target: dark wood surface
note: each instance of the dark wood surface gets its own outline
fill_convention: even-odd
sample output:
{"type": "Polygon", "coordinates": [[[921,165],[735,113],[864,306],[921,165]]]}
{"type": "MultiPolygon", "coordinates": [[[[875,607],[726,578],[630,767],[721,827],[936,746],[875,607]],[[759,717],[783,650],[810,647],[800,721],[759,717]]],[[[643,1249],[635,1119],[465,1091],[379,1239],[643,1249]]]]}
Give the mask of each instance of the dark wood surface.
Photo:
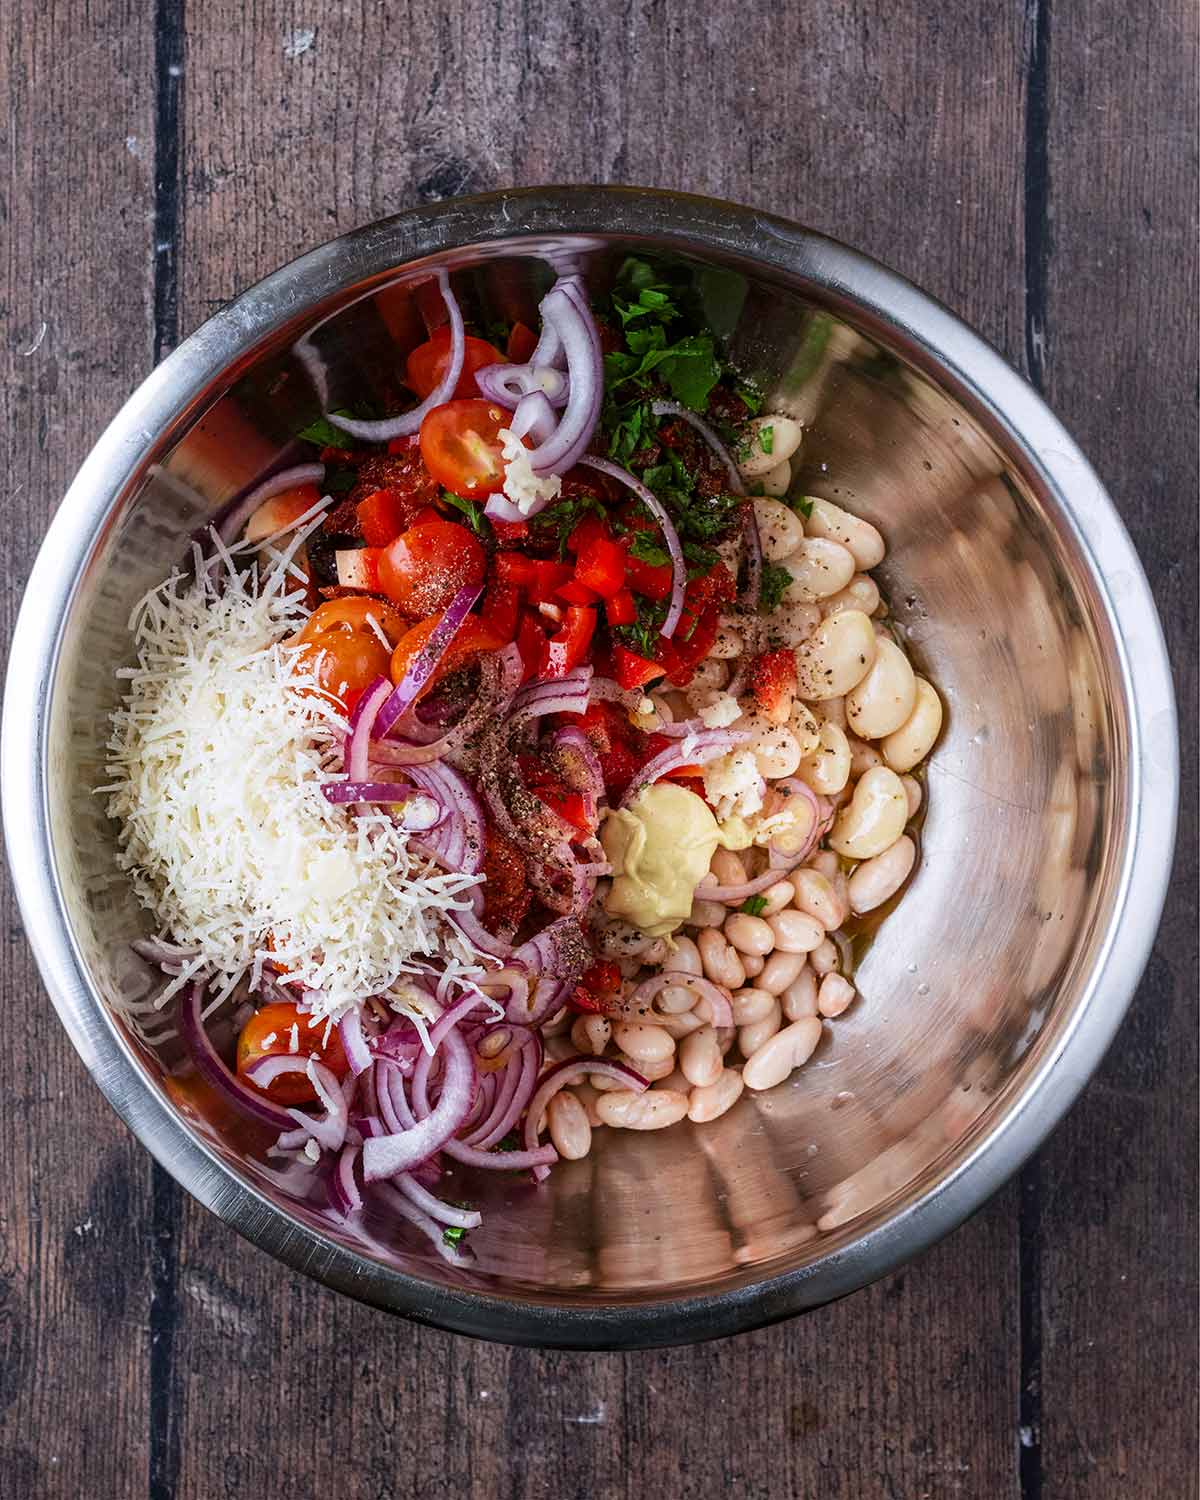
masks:
{"type": "Polygon", "coordinates": [[[301,249],[410,203],[513,183],[619,180],[730,196],[789,215],[876,254],[944,299],[1032,375],[1091,456],[1139,542],[1178,668],[1186,799],[1169,913],[1130,1018],[1099,1075],[1035,1163],[965,1227],[897,1276],[804,1320],[714,1345],[651,1354],[559,1355],[481,1345],[384,1318],[284,1272],[185,1198],[132,1140],[94,1088],[52,1016],[5,887],[0,1090],[0,1494],[4,1500],[428,1497],[745,1497],[1188,1498],[1196,1495],[1196,7],[1187,0],[1007,0],[698,7],[667,0],[509,6],[104,0],[8,0],[0,33],[0,95],[8,101],[0,216],[0,415],[7,545],[0,600],[7,632],[49,512],[102,425],[155,360],[224,300],[301,249]]]}

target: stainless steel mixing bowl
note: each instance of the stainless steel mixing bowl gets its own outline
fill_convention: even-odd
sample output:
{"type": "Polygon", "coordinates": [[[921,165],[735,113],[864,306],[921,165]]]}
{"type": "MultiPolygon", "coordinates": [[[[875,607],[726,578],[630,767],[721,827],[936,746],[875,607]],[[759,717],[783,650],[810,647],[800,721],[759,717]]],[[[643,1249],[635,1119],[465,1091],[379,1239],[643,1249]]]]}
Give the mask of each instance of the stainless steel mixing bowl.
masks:
{"type": "Polygon", "coordinates": [[[728,1334],[822,1303],[884,1274],[962,1221],[1018,1167],[1071,1104],[1113,1037],[1150,949],[1170,864],[1178,781],[1173,698],[1158,620],[1132,544],[1086,460],[1034,392],[956,318],[906,282],[845,247],[764,214],[691,197],[594,187],[497,194],[413,211],[336,240],[275,273],[204,325],[135,392],[88,458],[56,516],[29,583],[11,654],[3,732],[3,797],[9,853],[29,937],[63,1024],[102,1089],[149,1150],[188,1190],[246,1236],[297,1269],[388,1310],[493,1339],[551,1345],[640,1346],[728,1334]],[[947,703],[947,726],[931,762],[919,872],[858,963],[860,998],[794,1080],[702,1128],[683,1124],[660,1134],[600,1133],[590,1158],[560,1165],[544,1188],[494,1173],[476,1185],[486,1215],[474,1271],[455,1271],[385,1220],[368,1219],[360,1232],[332,1226],[305,1200],[305,1176],[282,1174],[182,1116],[163,1089],[164,1061],[131,1027],[155,980],[128,947],[146,922],[113,864],[114,833],[95,794],[132,603],[181,558],[192,530],[288,455],[290,435],[323,404],[369,395],[421,334],[411,288],[442,265],[480,317],[533,317],[553,271],[578,266],[598,285],[630,251],[690,266],[735,360],[807,426],[802,484],[869,517],[889,539],[883,577],[895,617],[947,703]]]}

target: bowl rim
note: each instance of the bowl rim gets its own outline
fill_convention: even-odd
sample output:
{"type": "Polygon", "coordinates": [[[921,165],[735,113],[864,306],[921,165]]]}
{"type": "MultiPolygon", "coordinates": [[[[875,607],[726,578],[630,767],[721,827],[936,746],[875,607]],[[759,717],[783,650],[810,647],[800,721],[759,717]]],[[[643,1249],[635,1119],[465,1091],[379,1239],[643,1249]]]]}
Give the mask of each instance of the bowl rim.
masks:
{"type": "Polygon", "coordinates": [[[503,191],[411,209],[333,239],[270,274],[200,326],[130,396],[82,464],[51,523],[30,575],[12,639],[0,736],[0,784],[7,850],[24,925],[43,980],[69,1036],[102,1092],[151,1154],[181,1185],[238,1232],[291,1267],[369,1304],[445,1329],[515,1344],[598,1349],[686,1343],[746,1331],[836,1299],[886,1274],[948,1233],[990,1198],[1050,1134],[1100,1062],[1128,1008],[1154,939],[1169,880],[1178,798],[1178,745],[1173,688],[1160,622],[1137,554],[1111,500],[1077,446],[1034,389],[958,317],[900,275],[837,241],[753,208],[664,190],[580,185],[503,191]],[[375,1262],[297,1222],[233,1173],[183,1125],[134,1059],[99,997],[71,931],[54,863],[48,804],[50,698],[66,621],[96,541],[129,479],[232,361],[345,288],[415,261],[490,242],[541,239],[553,235],[640,238],[680,251],[724,253],[803,280],[825,298],[870,319],[1002,434],[1074,538],[1112,637],[1129,719],[1126,851],[1116,880],[1112,916],[1072,1017],[1036,1064],[1019,1101],[976,1138],[952,1171],[867,1234],[815,1262],[729,1289],[640,1301],[557,1306],[517,1295],[447,1287],[375,1262]]]}

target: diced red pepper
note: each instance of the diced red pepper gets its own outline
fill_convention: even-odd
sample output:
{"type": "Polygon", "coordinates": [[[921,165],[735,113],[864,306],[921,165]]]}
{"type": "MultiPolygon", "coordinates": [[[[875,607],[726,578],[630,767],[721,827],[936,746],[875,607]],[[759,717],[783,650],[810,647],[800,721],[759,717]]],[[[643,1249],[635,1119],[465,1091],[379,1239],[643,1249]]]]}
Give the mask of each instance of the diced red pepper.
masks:
{"type": "Polygon", "coordinates": [[[549,678],[560,678],[584,661],[596,626],[596,610],[589,607],[569,606],[560,628],[548,641],[545,659],[541,667],[541,674],[549,678]]]}
{"type": "Polygon", "coordinates": [[[582,606],[597,603],[601,596],[593,589],[576,579],[571,579],[557,590],[558,597],[568,603],[582,606]]]}
{"type": "Polygon", "coordinates": [[[402,436],[393,438],[388,441],[387,448],[388,453],[394,455],[408,452],[419,446],[419,431],[402,436]]]}
{"type": "Polygon", "coordinates": [[[664,666],[658,662],[648,660],[620,644],[615,644],[612,653],[614,675],[620,687],[626,690],[637,689],[664,675],[664,666]]]}
{"type": "Polygon", "coordinates": [[[623,588],[605,601],[605,611],[607,622],[610,627],[617,627],[634,623],[637,617],[636,602],[629,588],[623,588]]]}
{"type": "Polygon", "coordinates": [[[736,598],[736,581],[724,564],[718,562],[711,568],[689,581],[685,594],[685,604],[694,614],[711,605],[719,606],[731,604],[736,598]]]}
{"type": "Polygon", "coordinates": [[[380,591],[378,562],[382,549],[378,547],[338,550],[335,555],[338,583],[343,588],[375,593],[380,591]]]}
{"type": "Polygon", "coordinates": [[[611,534],[603,519],[590,511],[573,528],[567,539],[567,550],[577,554],[596,539],[611,539],[611,534]]]}
{"type": "Polygon", "coordinates": [[[635,593],[655,601],[660,601],[670,598],[673,587],[673,569],[669,563],[659,565],[647,563],[635,557],[627,556],[625,562],[625,580],[628,587],[635,593]]]}
{"type": "Polygon", "coordinates": [[[573,1008],[586,1013],[607,1013],[612,1010],[615,999],[620,994],[621,978],[618,966],[612,962],[600,961],[584,974],[569,1002],[573,1008]]]}
{"type": "MultiPolygon", "coordinates": [[[[649,761],[666,750],[678,747],[679,741],[668,736],[658,733],[652,733],[647,735],[645,761],[649,761]]],[[[665,773],[664,779],[688,779],[703,776],[703,767],[698,764],[688,764],[665,773]]]]}
{"type": "Polygon", "coordinates": [[[570,566],[564,563],[532,558],[517,552],[502,551],[496,553],[494,560],[494,573],[498,581],[520,589],[532,603],[553,602],[557,590],[571,579],[572,571],[570,566]]]}
{"type": "Polygon", "coordinates": [[[674,637],[670,641],[660,636],[656,655],[669,681],[675,686],[684,687],[690,683],[698,666],[710,653],[719,629],[720,611],[717,606],[708,606],[696,620],[685,612],[674,637]]]}
{"type": "Polygon", "coordinates": [[[506,644],[516,639],[520,609],[519,592],[509,584],[491,583],[486,590],[480,610],[481,617],[506,644]]]}
{"type": "Polygon", "coordinates": [[[588,537],[578,549],[575,573],[577,579],[602,597],[610,598],[625,587],[626,557],[624,549],[607,535],[588,537]]]}
{"type": "Polygon", "coordinates": [[[427,523],[432,521],[437,522],[445,521],[447,517],[433,505],[425,505],[418,510],[409,524],[413,526],[427,523]]]}
{"type": "Polygon", "coordinates": [[[748,687],[768,717],[775,721],[786,720],[790,713],[791,702],[797,686],[797,671],[793,650],[785,648],[760,654],[752,663],[748,675],[748,687]]]}
{"type": "Polygon", "coordinates": [[[506,348],[507,360],[512,363],[526,363],[535,351],[538,341],[537,334],[520,320],[513,325],[508,338],[506,348]]]}
{"type": "Polygon", "coordinates": [[[401,491],[384,488],[377,490],[358,503],[356,510],[361,534],[369,546],[383,548],[413,523],[411,499],[401,491]]]}
{"type": "Polygon", "coordinates": [[[585,835],[595,832],[595,820],[589,816],[587,801],[581,793],[569,791],[558,786],[543,784],[532,788],[542,801],[574,828],[585,835]]]}
{"type": "Polygon", "coordinates": [[[537,675],[547,646],[546,636],[535,614],[527,610],[522,610],[518,627],[516,639],[523,666],[521,682],[525,683],[537,675]]]}
{"type": "Polygon", "coordinates": [[[528,523],[523,521],[516,522],[499,520],[490,520],[494,535],[502,547],[524,540],[528,538],[530,529],[528,523]]]}

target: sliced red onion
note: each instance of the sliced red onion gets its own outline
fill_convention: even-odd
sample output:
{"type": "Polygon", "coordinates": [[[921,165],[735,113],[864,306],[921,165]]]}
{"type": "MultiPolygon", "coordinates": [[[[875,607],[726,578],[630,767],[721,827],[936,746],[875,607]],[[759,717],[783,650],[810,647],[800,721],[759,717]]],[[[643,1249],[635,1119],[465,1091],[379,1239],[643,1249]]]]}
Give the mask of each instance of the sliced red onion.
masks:
{"type": "Polygon", "coordinates": [[[562,407],[567,403],[569,388],[568,378],[563,372],[547,364],[498,364],[484,367],[475,373],[476,384],[482,396],[498,405],[511,409],[519,408],[523,399],[535,394],[543,397],[551,407],[562,407]]]}
{"type": "Polygon", "coordinates": [[[635,710],[645,694],[639,690],[623,690],[612,678],[594,676],[590,685],[590,695],[592,700],[617,702],[631,711],[635,710]]]}
{"type": "Polygon", "coordinates": [[[353,802],[363,802],[381,804],[405,804],[397,819],[401,827],[414,832],[426,832],[438,826],[447,814],[435,798],[415,793],[414,788],[406,783],[381,781],[360,782],[327,782],[322,784],[322,793],[330,803],[337,805],[353,802]]]}
{"type": "Polygon", "coordinates": [[[432,1218],[390,1183],[381,1181],[376,1184],[374,1191],[377,1196],[388,1203],[395,1213],[411,1222],[427,1236],[440,1257],[454,1265],[472,1264],[475,1258],[469,1250],[458,1245],[448,1243],[445,1238],[445,1226],[432,1218]]]}
{"type": "Polygon", "coordinates": [[[605,459],[584,453],[578,461],[610,476],[630,489],[654,517],[663,533],[673,568],[673,585],[671,602],[661,630],[663,636],[670,639],[673,635],[683,612],[687,577],[686,563],[678,534],[666,509],[650,489],[628,471],[605,459]]]}
{"type": "Polygon", "coordinates": [[[309,484],[321,485],[325,474],[325,466],[319,462],[292,467],[275,474],[258,485],[242,500],[234,505],[218,526],[218,535],[227,545],[237,539],[257,510],[268,500],[288,490],[309,484]]]}
{"type": "Polygon", "coordinates": [[[747,582],[742,601],[747,611],[756,612],[760,605],[763,567],[763,553],[756,512],[752,500],[747,500],[740,508],[740,514],[746,558],[747,582]]]}
{"type": "Polygon", "coordinates": [[[472,1104],[475,1074],[466,1042],[451,1028],[441,1040],[440,1050],[444,1065],[440,1098],[432,1111],[411,1128],[400,1133],[365,1140],[362,1148],[364,1176],[368,1182],[390,1177],[419,1163],[439,1149],[448,1148],[453,1135],[466,1118],[472,1104]]]}
{"type": "Polygon", "coordinates": [[[373,742],[370,753],[372,761],[390,765],[424,764],[438,759],[466,743],[489,720],[505,714],[520,683],[523,667],[518,646],[511,644],[480,661],[480,681],[478,695],[459,721],[441,737],[422,745],[410,745],[393,740],[373,742]]]}
{"type": "Polygon", "coordinates": [[[566,355],[562,340],[556,327],[549,323],[543,322],[538,342],[528,363],[534,367],[548,366],[561,369],[566,367],[566,355]]]}
{"type": "Polygon", "coordinates": [[[552,1145],[541,1146],[531,1151],[485,1151],[467,1145],[456,1138],[445,1142],[444,1151],[446,1155],[466,1165],[487,1170],[515,1171],[553,1165],[559,1158],[552,1145]]]}
{"type": "Polygon", "coordinates": [[[667,773],[680,767],[696,764],[706,764],[751,738],[749,730],[704,729],[692,736],[666,748],[644,765],[627,789],[621,800],[621,806],[627,806],[641,790],[667,773]]]}
{"type": "Polygon", "coordinates": [[[553,327],[561,340],[566,355],[569,381],[569,398],[554,433],[530,453],[530,463],[536,475],[568,472],[585,452],[598,423],[603,392],[603,360],[599,332],[586,302],[572,296],[568,289],[555,285],[542,301],[540,310],[544,321],[553,327]]]}
{"type": "Polygon", "coordinates": [[[505,961],[512,956],[513,950],[512,944],[486,929],[474,912],[465,910],[448,913],[448,919],[461,933],[464,937],[477,951],[505,961]]]}
{"type": "MultiPolygon", "coordinates": [[[[557,1063],[544,1072],[529,1103],[523,1129],[523,1143],[528,1153],[537,1148],[539,1123],[552,1097],[564,1087],[590,1074],[597,1074],[620,1081],[632,1092],[641,1093],[648,1087],[648,1080],[622,1063],[580,1055],[557,1063]]],[[[546,1166],[534,1166],[533,1173],[535,1180],[541,1181],[549,1174],[546,1166]]]]}
{"type": "MultiPolygon", "coordinates": [[[[553,435],[558,424],[552,405],[542,392],[536,391],[524,396],[514,412],[508,429],[518,440],[530,436],[537,444],[546,443],[553,435]]],[[[525,513],[527,518],[534,513],[530,510],[525,513]]]]}
{"type": "Polygon", "coordinates": [[[739,903],[765,890],[785,877],[790,870],[794,869],[801,863],[804,856],[795,856],[780,866],[769,868],[761,875],[744,883],[723,886],[716,884],[716,876],[706,875],[697,886],[695,894],[698,899],[729,904],[739,903]]]}
{"type": "Polygon", "coordinates": [[[528,518],[525,512],[501,492],[497,491],[488,496],[483,512],[489,519],[510,524],[524,523],[528,518]]]}
{"type": "Polygon", "coordinates": [[[519,1050],[519,1056],[511,1058],[503,1074],[504,1084],[498,1092],[492,1114],[464,1144],[483,1150],[494,1148],[514,1128],[527,1106],[536,1086],[544,1054],[541,1038],[536,1032],[529,1032],[527,1041],[519,1050]]]}
{"type": "Polygon", "coordinates": [[[578,667],[559,679],[535,681],[520,690],[513,701],[511,713],[514,719],[528,719],[560,712],[585,714],[588,704],[592,675],[592,667],[578,667]]]}
{"type": "MultiPolygon", "coordinates": [[[[431,679],[442,659],[483,590],[476,584],[459,590],[410,666],[400,684],[396,686],[379,711],[374,723],[374,732],[378,738],[383,739],[395,723],[416,700],[422,690],[431,679]]],[[[365,765],[362,774],[356,774],[353,766],[348,767],[351,780],[366,780],[365,765]]]]}
{"type": "Polygon", "coordinates": [[[298,1054],[273,1054],[258,1058],[247,1068],[247,1076],[260,1086],[267,1089],[278,1077],[299,1072],[308,1078],[327,1114],[322,1118],[316,1119],[295,1108],[286,1109],[290,1122],[294,1122],[304,1134],[311,1136],[323,1148],[330,1151],[339,1151],[344,1143],[348,1120],[348,1108],[338,1080],[328,1067],[311,1056],[306,1058],[298,1054]]]}
{"type": "Polygon", "coordinates": [[[388,678],[380,676],[364,691],[355,707],[345,758],[347,780],[352,783],[368,783],[370,742],[378,721],[378,716],[392,694],[392,686],[388,678]]]}
{"type": "Polygon", "coordinates": [[[353,1075],[357,1077],[372,1067],[373,1058],[363,1030],[361,1007],[354,1006],[343,1014],[338,1023],[339,1035],[353,1075]]]}
{"type": "Polygon", "coordinates": [[[704,731],[706,727],[702,719],[698,718],[690,719],[657,726],[653,732],[668,738],[684,738],[704,731]]]}
{"type": "MultiPolygon", "coordinates": [[[[386,1128],[380,1135],[391,1133],[396,1134],[414,1129],[416,1122],[408,1102],[404,1086],[404,1068],[388,1059],[381,1059],[376,1069],[376,1090],[379,1116],[386,1128]]],[[[364,1143],[368,1133],[364,1131],[364,1143]]],[[[376,1132],[369,1133],[374,1136],[376,1132]]]]}
{"type": "Polygon", "coordinates": [[[662,970],[637,986],[631,997],[635,1005],[649,1005],[663,989],[676,986],[690,989],[695,993],[708,999],[713,1015],[713,1024],[717,1026],[730,1026],[734,1024],[729,992],[711,980],[684,971],[662,970]]]}
{"type": "Polygon", "coordinates": [[[476,1211],[457,1208],[438,1199],[407,1173],[400,1173],[394,1179],[396,1187],[418,1207],[438,1223],[469,1229],[477,1228],[482,1222],[482,1215],[476,1211]]]}
{"type": "Polygon", "coordinates": [[[213,1046],[202,1021],[203,982],[193,984],[181,1002],[179,1010],[179,1024],[182,1037],[200,1074],[235,1108],[244,1115],[276,1130],[285,1131],[291,1128],[293,1121],[289,1112],[271,1103],[263,1096],[243,1083],[224,1063],[213,1046]]]}
{"type": "Polygon", "coordinates": [[[329,1181],[329,1193],[331,1205],[343,1219],[362,1208],[363,1200],[354,1173],[354,1165],[359,1153],[359,1147],[347,1144],[342,1150],[329,1181]]]}
{"type": "Polygon", "coordinates": [[[778,869],[783,867],[794,868],[797,863],[808,857],[822,835],[824,825],[828,828],[828,803],[823,810],[823,801],[807,784],[796,776],[775,782],[772,788],[773,798],[797,796],[809,806],[812,816],[812,824],[804,840],[798,847],[790,849],[771,841],[770,850],[772,863],[778,869]]]}
{"type": "Polygon", "coordinates": [[[439,271],[436,278],[448,313],[451,336],[448,362],[438,386],[417,406],[399,416],[376,421],[353,419],[326,412],[327,420],[354,436],[368,442],[385,442],[417,431],[427,413],[451,399],[462,372],[465,352],[465,332],[461,310],[444,271],[439,271]]]}
{"type": "Polygon", "coordinates": [[[459,772],[441,761],[430,765],[415,765],[409,768],[409,774],[414,782],[444,807],[451,810],[451,819],[454,825],[454,853],[447,855],[456,868],[467,874],[477,874],[482,868],[486,842],[486,821],[483,806],[473,788],[459,772]]]}

